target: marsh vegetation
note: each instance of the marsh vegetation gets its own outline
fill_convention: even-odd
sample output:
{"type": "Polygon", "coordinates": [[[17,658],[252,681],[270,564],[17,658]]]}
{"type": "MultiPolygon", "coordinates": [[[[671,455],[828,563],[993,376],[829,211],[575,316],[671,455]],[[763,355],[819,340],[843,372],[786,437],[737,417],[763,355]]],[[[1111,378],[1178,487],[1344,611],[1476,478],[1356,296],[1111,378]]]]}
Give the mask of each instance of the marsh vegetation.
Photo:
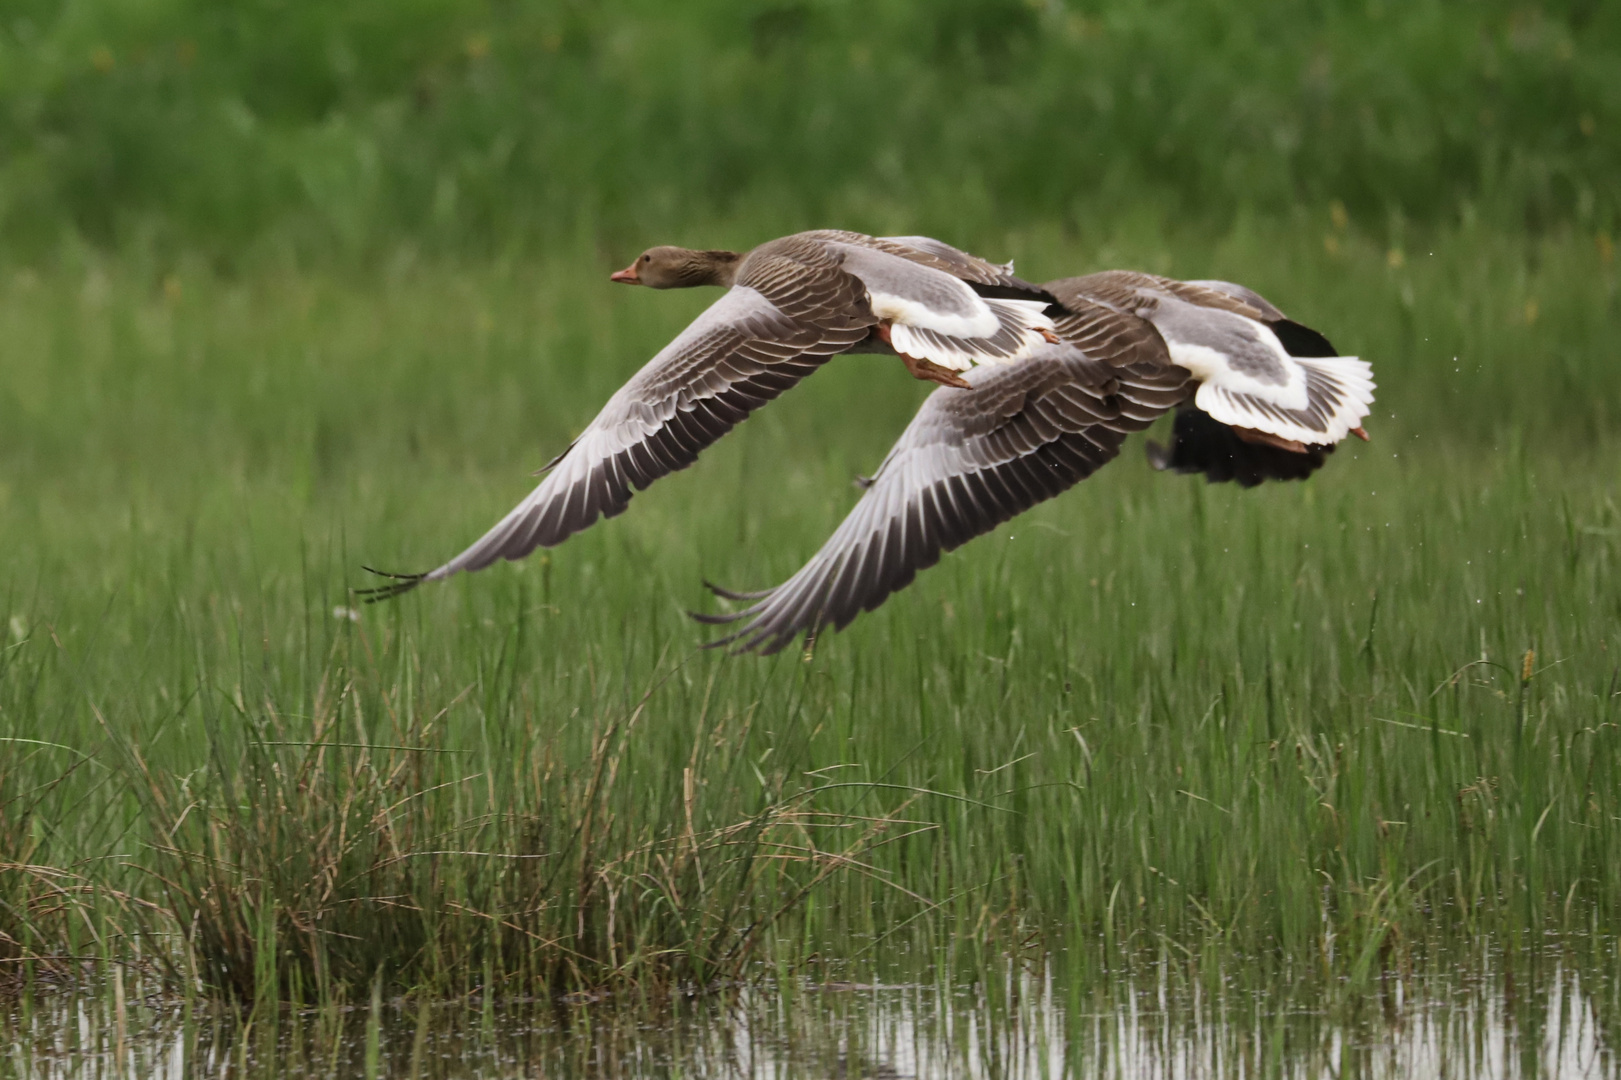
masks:
{"type": "Polygon", "coordinates": [[[246,1021],[368,1003],[510,999],[661,1002],[708,988],[821,979],[996,983],[1011,962],[1084,996],[1158,971],[1191,987],[1257,986],[1342,1005],[1491,954],[1491,971],[1574,971],[1604,1047],[1618,1021],[1613,942],[1621,919],[1621,378],[1614,255],[1616,112],[1592,81],[1618,48],[1609,9],[1354,11],[1276,31],[1305,51],[1234,36],[1219,63],[1193,60],[1201,21],[965,4],[887,59],[852,43],[840,4],[674,15],[424,5],[413,23],[361,5],[353,16],[206,15],[179,4],[90,25],[39,4],[0,28],[9,156],[0,177],[0,795],[0,983],[38,1017],[51,987],[81,987],[109,1010],[136,986],[246,1021]],[[1152,473],[1136,445],[1091,481],[960,551],[812,654],[740,659],[701,650],[702,578],[747,589],[781,581],[826,537],[925,392],[896,365],[854,356],[833,364],[613,519],[551,552],[369,608],[352,600],[364,564],[422,570],[457,550],[504,511],[605,398],[709,299],[611,288],[605,274],[656,239],[734,246],[829,221],[874,232],[931,231],[1042,279],[1115,266],[1244,281],[1376,368],[1372,444],[1343,447],[1314,480],[1245,491],[1152,473]],[[920,119],[898,139],[873,134],[875,96],[920,119]],[[1216,151],[1205,109],[1237,125],[1216,151]],[[1115,51],[1156,61],[1128,78],[1115,51]],[[306,60],[265,69],[276,47],[306,60]]]}

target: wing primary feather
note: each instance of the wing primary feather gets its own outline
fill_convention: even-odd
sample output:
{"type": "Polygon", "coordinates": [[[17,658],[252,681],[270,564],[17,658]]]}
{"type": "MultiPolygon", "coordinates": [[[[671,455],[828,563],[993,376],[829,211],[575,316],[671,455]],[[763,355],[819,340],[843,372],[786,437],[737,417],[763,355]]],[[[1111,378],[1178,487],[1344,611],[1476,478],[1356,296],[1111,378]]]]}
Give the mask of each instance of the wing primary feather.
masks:
{"type": "MultiPolygon", "coordinates": [[[[852,304],[860,304],[860,292],[830,260],[823,268],[778,282],[775,297],[768,281],[757,287],[741,282],[712,305],[624,385],[583,432],[540,470],[545,477],[510,516],[463,552],[425,576],[428,581],[487,566],[497,558],[518,559],[538,545],[553,546],[601,518],[620,514],[632,496],[664,475],[690,466],[704,449],[759,407],[868,335],[870,324],[852,304]]],[[[373,592],[383,600],[404,590],[384,585],[373,592]]]]}
{"type": "Polygon", "coordinates": [[[731,625],[747,617],[749,613],[745,611],[733,612],[709,613],[687,610],[687,615],[697,622],[708,625],[731,625]]]}
{"type": "Polygon", "coordinates": [[[837,569],[836,575],[829,575],[830,581],[825,602],[823,606],[829,623],[837,629],[847,626],[860,611],[860,592],[856,585],[860,577],[860,569],[857,558],[846,558],[837,569]]]}
{"type": "Polygon", "coordinates": [[[753,601],[763,599],[772,595],[777,590],[773,588],[751,591],[731,590],[704,579],[703,586],[715,595],[725,599],[736,601],[753,601]]]}
{"type": "Polygon", "coordinates": [[[786,636],[793,636],[793,628],[800,611],[808,606],[806,570],[794,575],[770,601],[762,604],[758,615],[737,634],[735,652],[758,652],[763,655],[770,655],[783,647],[786,627],[786,636]]]}
{"type": "Polygon", "coordinates": [[[416,588],[428,577],[427,573],[399,573],[383,571],[369,566],[362,566],[363,570],[376,576],[391,579],[390,584],[369,588],[349,590],[355,595],[361,597],[364,603],[371,604],[397,597],[416,588]]]}

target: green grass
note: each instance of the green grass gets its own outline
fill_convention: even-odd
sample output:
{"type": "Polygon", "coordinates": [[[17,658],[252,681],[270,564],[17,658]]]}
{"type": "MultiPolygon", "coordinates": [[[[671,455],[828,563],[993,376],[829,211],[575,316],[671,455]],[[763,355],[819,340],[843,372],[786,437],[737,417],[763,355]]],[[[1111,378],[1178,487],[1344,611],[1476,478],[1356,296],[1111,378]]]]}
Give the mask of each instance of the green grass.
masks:
{"type": "Polygon", "coordinates": [[[702,577],[748,588],[781,580],[822,542],[925,391],[895,365],[862,356],[837,362],[610,521],[550,552],[348,615],[361,562],[413,570],[437,563],[506,511],[550,454],[708,297],[610,288],[604,273],[626,253],[571,247],[542,262],[383,259],[369,276],[265,266],[245,277],[67,246],[47,265],[0,278],[0,620],[0,932],[11,967],[67,979],[77,958],[122,960],[243,1001],[365,999],[371,985],[446,994],[501,979],[508,987],[665,986],[824,956],[866,962],[878,943],[931,934],[967,955],[1069,943],[1079,968],[1167,950],[1362,983],[1452,940],[1526,949],[1548,928],[1599,941],[1620,929],[1621,555],[1614,266],[1587,234],[1528,240],[1481,227],[1411,234],[1404,245],[1304,216],[1248,220],[1215,236],[1130,222],[1080,242],[1039,231],[955,237],[1040,279],[1114,264],[1245,281],[1375,365],[1381,391],[1370,444],[1345,446],[1312,482],[1242,491],[1151,473],[1136,446],[1088,483],[959,552],[813,655],[754,659],[698,651],[702,577]]]}
{"type": "Polygon", "coordinates": [[[934,234],[1039,223],[1079,229],[1142,208],[1200,225],[1250,211],[1338,200],[1380,233],[1483,217],[1505,228],[1616,230],[1621,207],[1620,16],[1597,0],[1236,4],[1194,0],[1102,4],[1084,0],[778,0],[497,4],[473,0],[367,0],[344,4],[146,0],[91,4],[14,0],[0,19],[0,220],[9,252],[52,253],[65,234],[235,267],[256,252],[372,257],[404,238],[440,252],[545,251],[597,234],[634,244],[653,231],[698,242],[710,223],[748,218],[776,233],[826,223],[880,232],[899,223],[934,234]]]}

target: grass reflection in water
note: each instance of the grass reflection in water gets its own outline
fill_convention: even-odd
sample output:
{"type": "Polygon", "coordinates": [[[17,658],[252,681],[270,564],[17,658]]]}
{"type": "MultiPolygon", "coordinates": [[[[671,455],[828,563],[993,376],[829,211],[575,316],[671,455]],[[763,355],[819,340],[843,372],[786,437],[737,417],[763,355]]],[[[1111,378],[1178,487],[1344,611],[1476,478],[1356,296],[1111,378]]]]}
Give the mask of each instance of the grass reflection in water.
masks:
{"type": "MultiPolygon", "coordinates": [[[[176,1080],[182,1077],[623,1077],[848,1077],[1123,1078],[1152,1076],[1605,1077],[1617,1069],[1615,943],[1574,940],[1516,957],[1440,955],[1441,969],[1385,977],[1363,992],[1301,979],[1252,984],[1244,971],[1210,974],[1183,960],[1143,964],[1141,980],[1105,977],[1084,984],[1058,973],[1062,957],[1040,967],[1003,965],[978,982],[886,981],[875,970],[854,978],[801,978],[710,993],[664,1009],[584,1002],[382,1001],[376,1005],[278,1013],[252,1018],[129,994],[120,1013],[114,994],[48,995],[16,1005],[6,1029],[5,1068],[11,1075],[70,1080],[126,1075],[176,1080]]],[[[884,963],[892,980],[909,963],[884,963]]]]}

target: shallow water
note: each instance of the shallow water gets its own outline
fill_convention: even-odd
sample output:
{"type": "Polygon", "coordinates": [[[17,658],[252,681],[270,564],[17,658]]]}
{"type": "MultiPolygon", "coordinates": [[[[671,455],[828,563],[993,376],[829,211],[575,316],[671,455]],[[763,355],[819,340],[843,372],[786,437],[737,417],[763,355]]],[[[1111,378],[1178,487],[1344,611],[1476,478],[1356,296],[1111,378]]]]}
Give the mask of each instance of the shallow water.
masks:
{"type": "Polygon", "coordinates": [[[43,1078],[180,1077],[643,1077],[832,1078],[862,1077],[1077,1078],[1186,1077],[1613,1077],[1621,1074],[1616,1048],[1616,966],[1576,971],[1555,960],[1516,978],[1504,973],[1386,976],[1364,991],[1278,986],[1244,989],[1237,979],[1187,981],[1167,967],[1146,982],[1111,978],[1095,985],[1064,984],[1047,969],[1008,969],[995,981],[975,984],[810,982],[708,995],[658,1013],[603,1004],[386,1002],[377,1012],[364,1008],[278,1015],[275,1029],[216,1011],[190,1011],[170,999],[127,1000],[122,1033],[110,995],[41,997],[30,1008],[13,1002],[0,1074],[43,1078]]]}

